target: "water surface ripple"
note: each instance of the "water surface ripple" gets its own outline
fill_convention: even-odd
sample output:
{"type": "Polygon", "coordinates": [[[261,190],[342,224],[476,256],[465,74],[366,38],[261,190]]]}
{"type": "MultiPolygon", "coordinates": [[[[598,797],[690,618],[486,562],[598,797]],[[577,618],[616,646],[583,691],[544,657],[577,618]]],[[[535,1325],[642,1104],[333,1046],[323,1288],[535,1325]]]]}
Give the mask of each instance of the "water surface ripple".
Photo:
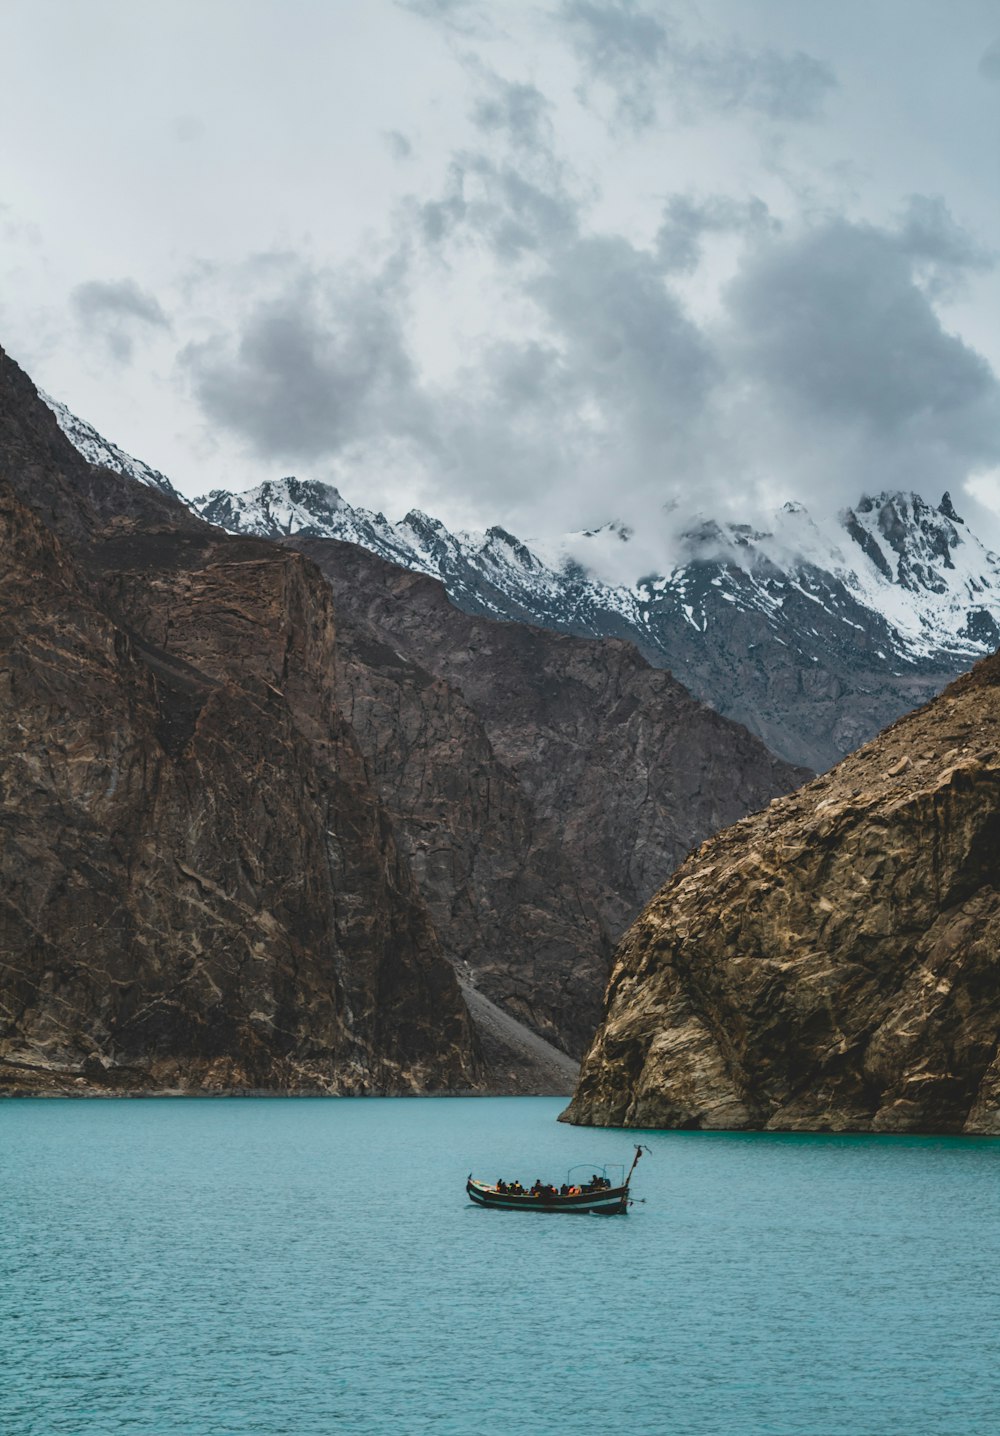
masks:
{"type": "Polygon", "coordinates": [[[4,1436],[391,1436],[623,1432],[648,1436],[994,1436],[999,1429],[1000,1140],[652,1132],[633,1190],[647,1199],[625,1218],[507,1214],[474,1209],[464,1196],[465,1174],[561,1180],[570,1163],[628,1159],[632,1135],[557,1126],[558,1100],[480,1099],[6,1101],[0,1104],[0,1428],[4,1436]]]}

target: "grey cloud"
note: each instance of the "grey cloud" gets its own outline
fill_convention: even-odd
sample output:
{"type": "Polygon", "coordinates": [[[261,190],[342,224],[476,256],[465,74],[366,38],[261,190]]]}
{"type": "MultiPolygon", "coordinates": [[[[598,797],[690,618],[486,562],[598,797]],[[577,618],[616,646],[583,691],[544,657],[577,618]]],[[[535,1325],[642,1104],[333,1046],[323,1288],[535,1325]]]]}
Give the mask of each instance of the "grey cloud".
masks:
{"type": "Polygon", "coordinates": [[[495,76],[490,76],[489,86],[490,92],[477,100],[473,109],[473,121],[480,130],[486,133],[501,133],[517,147],[532,149],[551,146],[552,128],[549,116],[552,106],[544,95],[532,84],[505,81],[495,76]]]}
{"type": "Polygon", "coordinates": [[[981,57],[978,66],[978,71],[981,77],[990,83],[1000,83],[1000,37],[989,45],[981,57]]]}
{"type": "Polygon", "coordinates": [[[573,232],[548,238],[534,256],[542,267],[521,280],[543,316],[543,340],[497,347],[483,358],[461,426],[462,471],[489,475],[490,486],[527,510],[541,502],[529,476],[545,475],[555,506],[643,523],[674,492],[713,505],[770,503],[776,494],[852,503],[863,488],[910,487],[932,494],[961,486],[972,470],[1000,464],[1000,384],[984,358],[942,327],[926,277],[928,263],[958,273],[985,263],[983,252],[936,200],[911,199],[898,226],[882,228],[833,219],[785,233],[760,202],[679,196],[668,201],[657,252],[645,252],[618,237],[573,232]],[[664,282],[664,273],[691,268],[702,234],[735,231],[747,239],[740,271],[726,291],[724,319],[697,326],[664,282]]]}
{"type": "Polygon", "coordinates": [[[397,7],[441,26],[455,34],[470,37],[480,37],[491,33],[491,26],[481,6],[474,0],[396,0],[397,7]]]}
{"type": "Polygon", "coordinates": [[[670,50],[670,36],[665,25],[627,0],[617,3],[597,3],[593,0],[565,0],[561,13],[570,30],[578,56],[589,78],[607,85],[615,95],[619,118],[634,128],[644,128],[655,121],[662,86],[661,69],[666,63],[670,50]]]}
{"type": "Polygon", "coordinates": [[[453,160],[449,167],[441,198],[411,204],[417,233],[426,245],[434,249],[440,248],[466,219],[469,208],[465,195],[466,164],[459,160],[453,160]]]}
{"type": "MultiPolygon", "coordinates": [[[[498,518],[571,508],[641,489],[661,488],[665,471],[678,468],[690,454],[719,372],[711,347],[664,283],[661,258],[618,237],[583,233],[583,204],[543,142],[537,149],[518,147],[514,159],[500,162],[483,153],[456,155],[441,194],[408,210],[408,233],[429,255],[450,261],[466,244],[475,252],[485,244],[504,264],[497,278],[497,304],[503,306],[505,292],[533,301],[535,318],[530,336],[501,338],[481,346],[453,381],[412,397],[425,422],[420,438],[426,463],[437,471],[431,485],[459,472],[466,495],[480,497],[498,518]]],[[[751,223],[757,211],[752,204],[726,213],[721,203],[705,205],[704,223],[751,223]]]]}
{"type": "Polygon", "coordinates": [[[352,444],[395,434],[414,435],[422,428],[414,371],[407,349],[392,286],[384,287],[378,279],[344,276],[310,268],[304,261],[286,261],[278,291],[253,301],[237,328],[184,348],[179,362],[203,411],[210,420],[239,435],[262,457],[283,462],[308,462],[331,457],[352,444]]]}
{"type": "Polygon", "coordinates": [[[89,281],[76,286],[69,297],[79,322],[86,333],[101,340],[115,359],[124,363],[131,360],[136,336],[151,329],[169,330],[170,323],[158,300],[152,294],[142,290],[132,278],[115,281],[89,281]]]}
{"type": "Polygon", "coordinates": [[[724,47],[695,46],[690,49],[681,63],[696,93],[700,91],[703,99],[718,109],[746,109],[776,120],[803,121],[816,118],[828,94],[837,84],[829,65],[801,51],[786,55],[771,49],[752,52],[735,43],[724,47]]]}
{"type": "Polygon", "coordinates": [[[735,499],[753,509],[757,493],[853,503],[864,487],[960,488],[971,469],[1000,462],[1000,387],[984,359],[942,328],[928,276],[962,276],[988,260],[938,200],[913,196],[895,225],[881,228],[835,219],[784,231],[759,199],[670,196],[655,246],[644,250],[621,237],[588,232],[583,203],[543,143],[503,154],[458,154],[438,197],[411,201],[399,218],[406,235],[393,264],[376,275],[327,271],[289,255],[262,255],[248,270],[243,320],[183,352],[182,365],[208,419],[238,434],[262,457],[283,464],[337,461],[371,473],[390,443],[406,445],[407,485],[431,510],[460,487],[467,505],[525,532],[613,518],[647,526],[669,498],[682,494],[719,511],[735,499]],[[449,265],[466,245],[479,262],[484,247],[504,262],[492,271],[497,311],[513,299],[525,329],[474,345],[460,372],[435,383],[416,369],[407,340],[407,294],[418,265],[429,258],[449,265]],[[745,245],[739,273],[725,293],[722,317],[696,325],[667,281],[694,268],[706,235],[738,233],[745,245]]]}
{"type": "Polygon", "coordinates": [[[508,262],[570,236],[578,229],[581,201],[572,193],[569,171],[555,153],[551,103],[534,84],[506,81],[473,56],[467,56],[465,64],[480,86],[470,117],[490,150],[460,151],[452,157],[442,195],[417,206],[417,227],[425,242],[438,249],[451,240],[474,236],[477,243],[485,238],[497,257],[508,262]]]}
{"type": "Polygon", "coordinates": [[[168,327],[168,321],[162,307],[154,296],[140,289],[133,279],[108,282],[92,281],[81,284],[74,289],[72,296],[73,303],[80,313],[89,318],[101,316],[125,317],[155,326],[168,327]]]}
{"type": "Polygon", "coordinates": [[[13,244],[21,244],[33,249],[40,249],[42,245],[42,234],[38,225],[32,222],[19,219],[10,204],[0,202],[0,232],[5,240],[13,244]]]}
{"type": "Polygon", "coordinates": [[[521,344],[509,342],[495,345],[488,356],[487,364],[491,389],[505,413],[522,414],[530,410],[538,411],[557,390],[563,392],[565,388],[561,371],[564,367],[558,350],[554,345],[529,341],[521,344]]]}
{"type": "Polygon", "coordinates": [[[896,232],[835,219],[811,230],[756,246],[727,292],[729,328],[724,337],[725,356],[735,377],[753,395],[747,409],[770,424],[771,464],[791,453],[808,455],[822,481],[839,482],[828,465],[851,461],[838,478],[846,497],[867,485],[943,488],[960,483],[971,467],[1000,460],[1000,385],[985,359],[943,328],[928,295],[916,284],[912,260],[896,232]],[[783,450],[780,433],[792,441],[783,450]]]}
{"type": "Polygon", "coordinates": [[[178,116],[173,120],[171,128],[174,139],[181,143],[191,143],[201,140],[206,133],[206,124],[199,116],[188,114],[183,114],[178,116]]]}
{"type": "Polygon", "coordinates": [[[546,273],[529,286],[551,322],[577,386],[584,389],[590,402],[635,426],[636,432],[649,439],[670,436],[702,402],[716,372],[709,346],[663,283],[656,260],[618,237],[585,237],[557,255],[546,273]]]}
{"type": "Polygon", "coordinates": [[[447,394],[436,395],[435,417],[440,449],[452,470],[462,473],[465,492],[482,496],[512,522],[522,522],[526,514],[564,524],[566,511],[616,512],[662,490],[665,473],[682,470],[692,454],[719,370],[708,343],[664,284],[657,258],[617,237],[583,236],[574,231],[545,239],[520,287],[536,303],[540,333],[521,342],[511,338],[480,351],[447,394]]]}
{"type": "Polygon", "coordinates": [[[956,222],[942,199],[936,196],[911,195],[897,227],[897,237],[902,250],[916,262],[923,286],[933,298],[951,298],[969,274],[987,272],[995,267],[997,254],[983,246],[966,230],[956,222]]]}
{"type": "Polygon", "coordinates": [[[711,196],[699,199],[688,195],[678,194],[670,197],[664,208],[663,219],[655,240],[656,251],[661,265],[667,272],[690,273],[696,269],[702,255],[702,241],[705,235],[715,233],[762,233],[769,230],[776,231],[780,226],[763,201],[756,197],[741,202],[725,196],[711,196]]]}
{"type": "Polygon", "coordinates": [[[501,256],[511,256],[525,249],[531,249],[561,241],[576,232],[579,220],[577,204],[564,192],[553,192],[528,179],[512,166],[497,170],[487,167],[480,171],[481,176],[489,180],[498,198],[497,209],[499,220],[493,225],[494,245],[501,256]]]}
{"type": "Polygon", "coordinates": [[[638,130],[654,124],[663,105],[670,104],[682,114],[698,110],[747,110],[774,120],[799,121],[816,119],[829,92],[836,86],[836,79],[828,64],[800,50],[787,55],[770,48],[750,50],[737,40],[721,46],[689,41],[661,8],[654,15],[630,0],[565,0],[561,13],[570,31],[577,54],[589,80],[606,85],[614,95],[618,120],[638,130]]]}
{"type": "Polygon", "coordinates": [[[391,154],[397,161],[405,161],[413,156],[413,147],[411,141],[399,130],[386,131],[384,137],[391,154]]]}
{"type": "Polygon", "coordinates": [[[497,258],[509,262],[567,239],[578,230],[583,202],[574,191],[574,174],[556,154],[551,102],[534,84],[508,81],[486,66],[476,54],[465,55],[463,63],[479,88],[470,115],[484,142],[481,149],[456,151],[452,156],[441,193],[432,199],[408,202],[409,220],[420,239],[441,258],[448,243],[487,242],[497,258]]]}
{"type": "Polygon", "coordinates": [[[438,249],[447,242],[469,234],[488,241],[496,257],[509,261],[564,239],[576,232],[579,221],[579,204],[558,181],[545,185],[526,175],[519,166],[494,161],[486,155],[467,153],[453,160],[442,198],[421,203],[416,210],[416,227],[427,245],[438,249]]]}

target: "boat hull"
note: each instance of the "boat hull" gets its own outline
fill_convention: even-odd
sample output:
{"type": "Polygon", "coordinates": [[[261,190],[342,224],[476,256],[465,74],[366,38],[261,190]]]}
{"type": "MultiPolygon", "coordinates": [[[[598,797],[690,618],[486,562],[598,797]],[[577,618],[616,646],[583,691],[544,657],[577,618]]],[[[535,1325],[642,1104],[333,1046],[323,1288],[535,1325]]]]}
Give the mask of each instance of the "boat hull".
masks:
{"type": "Polygon", "coordinates": [[[606,1188],[598,1192],[582,1193],[572,1196],[534,1196],[527,1194],[498,1193],[495,1188],[470,1178],[467,1182],[467,1193],[473,1203],[479,1206],[499,1210],[614,1215],[628,1211],[628,1187],[606,1188]]]}

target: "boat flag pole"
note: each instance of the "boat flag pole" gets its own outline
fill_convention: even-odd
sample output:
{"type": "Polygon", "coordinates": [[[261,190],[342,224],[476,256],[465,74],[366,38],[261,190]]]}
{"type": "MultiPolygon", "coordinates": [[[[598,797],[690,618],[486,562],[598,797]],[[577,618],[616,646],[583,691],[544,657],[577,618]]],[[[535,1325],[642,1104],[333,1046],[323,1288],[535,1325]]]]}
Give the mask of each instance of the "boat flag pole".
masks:
{"type": "Polygon", "coordinates": [[[641,1144],[637,1144],[634,1158],[625,1181],[624,1186],[627,1193],[632,1175],[639,1160],[644,1151],[648,1152],[650,1150],[641,1144]]]}

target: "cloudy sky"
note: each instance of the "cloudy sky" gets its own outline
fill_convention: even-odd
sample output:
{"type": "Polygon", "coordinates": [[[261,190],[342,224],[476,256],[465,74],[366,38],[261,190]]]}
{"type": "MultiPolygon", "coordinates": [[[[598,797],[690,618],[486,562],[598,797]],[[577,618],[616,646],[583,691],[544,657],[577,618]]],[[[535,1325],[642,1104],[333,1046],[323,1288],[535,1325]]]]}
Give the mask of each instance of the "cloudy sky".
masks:
{"type": "Polygon", "coordinates": [[[0,343],[47,389],[111,439],[164,471],[189,495],[294,473],[337,483],[347,499],[397,516],[416,505],[459,527],[500,522],[529,537],[621,519],[650,525],[668,504],[749,515],[791,497],[822,513],[886,486],[915,488],[936,501],[946,487],[985,524],[976,499],[1000,511],[1000,5],[996,0],[490,0],[4,0],[0,23],[0,343]]]}

